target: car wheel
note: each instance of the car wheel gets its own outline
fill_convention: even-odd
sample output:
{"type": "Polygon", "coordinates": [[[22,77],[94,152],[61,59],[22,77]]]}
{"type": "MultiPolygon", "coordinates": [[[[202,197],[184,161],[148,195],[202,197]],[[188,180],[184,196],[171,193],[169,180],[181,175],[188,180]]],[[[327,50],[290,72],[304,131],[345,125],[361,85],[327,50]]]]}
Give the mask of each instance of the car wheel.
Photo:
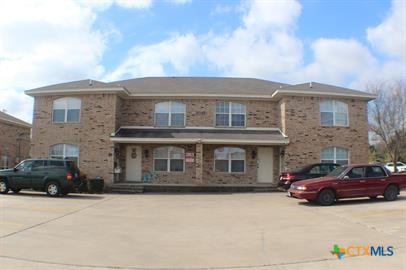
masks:
{"type": "Polygon", "coordinates": [[[335,197],[335,193],[330,189],[325,189],[320,192],[317,198],[318,203],[323,206],[328,206],[333,204],[336,198],[335,197]]]}
{"type": "Polygon", "coordinates": [[[46,191],[47,195],[51,196],[52,197],[58,196],[60,193],[60,188],[58,183],[54,182],[50,182],[46,184],[46,191]]]}
{"type": "Polygon", "coordinates": [[[9,187],[7,181],[3,179],[0,179],[0,193],[3,194],[7,194],[9,190],[9,187]]]}
{"type": "Polygon", "coordinates": [[[12,192],[17,194],[18,193],[22,190],[20,189],[13,189],[12,187],[11,191],[12,189],[12,192]]]}
{"type": "Polygon", "coordinates": [[[385,200],[390,201],[396,200],[398,195],[398,188],[394,185],[390,185],[385,189],[384,196],[385,200]]]}

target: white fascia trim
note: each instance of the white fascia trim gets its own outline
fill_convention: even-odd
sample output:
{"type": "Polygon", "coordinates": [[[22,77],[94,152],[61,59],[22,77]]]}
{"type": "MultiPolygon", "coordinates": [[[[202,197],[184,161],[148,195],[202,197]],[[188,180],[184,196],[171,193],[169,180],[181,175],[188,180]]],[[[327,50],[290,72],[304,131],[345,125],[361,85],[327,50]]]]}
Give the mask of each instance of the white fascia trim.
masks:
{"type": "Polygon", "coordinates": [[[242,95],[234,94],[236,95],[212,94],[143,94],[132,93],[129,98],[133,98],[146,99],[159,97],[160,98],[176,98],[181,99],[185,97],[192,98],[202,98],[207,97],[205,98],[227,99],[231,98],[240,99],[259,99],[257,100],[266,99],[271,99],[272,95],[271,94],[267,95],[242,95]]]}
{"type": "Polygon", "coordinates": [[[200,139],[192,138],[178,139],[174,138],[170,139],[164,138],[110,138],[112,142],[123,143],[140,143],[147,144],[145,143],[166,144],[171,144],[169,143],[178,144],[194,144],[198,143],[207,144],[227,144],[240,145],[238,144],[245,145],[285,145],[289,144],[289,139],[279,140],[268,140],[264,141],[260,140],[235,140],[229,139],[231,140],[209,139],[200,139]]]}
{"type": "Polygon", "coordinates": [[[199,126],[195,127],[191,126],[183,127],[161,126],[122,126],[118,129],[122,128],[141,129],[183,129],[188,130],[188,129],[215,130],[229,131],[236,130],[242,130],[240,131],[247,130],[270,131],[281,131],[280,128],[269,128],[255,127],[237,128],[231,127],[227,128],[223,127],[203,127],[199,126]]]}
{"type": "Polygon", "coordinates": [[[122,87],[111,87],[107,88],[94,88],[90,89],[86,88],[71,89],[55,90],[28,90],[24,93],[30,96],[38,96],[53,95],[57,95],[76,94],[74,95],[83,94],[105,93],[114,93],[130,95],[130,92],[126,89],[122,87]]]}
{"type": "Polygon", "coordinates": [[[372,100],[376,98],[378,96],[371,94],[366,93],[364,94],[352,94],[346,93],[348,94],[329,92],[330,93],[317,91],[312,91],[304,90],[306,91],[288,90],[276,90],[272,95],[272,99],[278,100],[279,95],[280,96],[292,95],[301,96],[325,96],[332,97],[354,98],[368,100],[372,100]]]}
{"type": "Polygon", "coordinates": [[[26,124],[21,123],[14,121],[8,119],[0,118],[0,121],[2,121],[13,124],[13,125],[17,125],[23,127],[31,128],[33,127],[29,124],[28,123],[26,124]]]}

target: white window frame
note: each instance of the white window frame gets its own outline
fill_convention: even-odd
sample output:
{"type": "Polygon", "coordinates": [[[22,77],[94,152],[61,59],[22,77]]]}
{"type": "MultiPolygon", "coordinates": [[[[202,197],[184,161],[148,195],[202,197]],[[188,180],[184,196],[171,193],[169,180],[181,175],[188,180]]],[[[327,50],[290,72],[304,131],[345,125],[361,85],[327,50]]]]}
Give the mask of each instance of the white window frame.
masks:
{"type": "Polygon", "coordinates": [[[51,145],[49,151],[49,157],[52,158],[61,159],[65,160],[64,159],[72,157],[77,159],[77,164],[79,164],[80,156],[80,148],[78,145],[72,144],[53,144],[55,145],[51,145]],[[63,154],[61,155],[52,155],[52,147],[59,146],[57,145],[62,145],[63,147],[63,154]],[[70,155],[66,155],[67,153],[67,148],[68,146],[72,146],[77,148],[78,154],[77,156],[70,155]]]}
{"type": "Polygon", "coordinates": [[[348,148],[340,147],[326,147],[322,149],[321,148],[320,157],[320,162],[322,163],[326,163],[328,162],[323,162],[322,155],[323,150],[332,149],[333,149],[333,163],[341,164],[336,161],[347,161],[347,164],[350,164],[350,150],[348,148]],[[337,159],[337,149],[342,149],[347,151],[347,155],[348,159],[337,159]]]}
{"type": "Polygon", "coordinates": [[[349,107],[347,103],[341,101],[335,100],[325,99],[320,101],[320,125],[323,126],[329,127],[330,126],[335,126],[348,127],[349,125],[349,107]],[[336,108],[339,106],[336,104],[341,104],[345,105],[346,109],[346,125],[343,125],[337,124],[336,118],[336,114],[339,113],[336,108]],[[333,123],[332,125],[324,124],[322,123],[322,119],[321,115],[323,112],[328,113],[333,113],[333,123]],[[332,106],[331,111],[322,111],[322,103],[324,102],[332,102],[332,106]]]}
{"type": "Polygon", "coordinates": [[[165,172],[172,173],[184,173],[185,171],[185,149],[181,147],[177,146],[162,146],[158,147],[154,147],[152,155],[153,155],[153,172],[160,173],[167,173],[165,172]],[[170,168],[170,161],[173,160],[177,160],[179,159],[174,159],[170,157],[170,152],[171,148],[175,148],[182,149],[183,153],[183,170],[181,171],[171,171],[170,168]],[[156,171],[155,166],[155,161],[156,159],[163,160],[165,159],[167,163],[167,170],[165,171],[156,171]],[[155,155],[155,149],[166,148],[166,158],[156,158],[155,155]]]}
{"type": "Polygon", "coordinates": [[[236,147],[232,147],[226,146],[224,147],[219,147],[214,150],[214,159],[213,157],[214,162],[213,171],[216,173],[226,173],[245,174],[246,172],[246,151],[244,148],[236,147]],[[221,148],[227,148],[231,149],[233,148],[241,150],[244,152],[244,159],[235,159],[231,158],[231,153],[228,153],[227,158],[228,159],[217,159],[216,156],[216,151],[221,148]],[[228,160],[228,171],[224,172],[216,171],[216,161],[218,160],[228,160]],[[235,160],[239,160],[239,161],[243,160],[244,162],[244,170],[241,172],[235,172],[231,171],[232,169],[232,161],[235,160]]]}
{"type": "Polygon", "coordinates": [[[246,104],[241,103],[237,102],[227,101],[217,101],[215,104],[215,111],[214,109],[215,115],[214,122],[215,127],[224,127],[241,128],[245,128],[247,125],[247,108],[246,104]],[[244,108],[244,114],[243,112],[244,118],[244,125],[242,126],[233,126],[232,123],[232,115],[240,115],[243,113],[232,113],[232,106],[233,104],[237,104],[243,106],[244,108]],[[228,125],[217,125],[217,115],[220,114],[228,114],[228,125]],[[228,113],[217,113],[217,105],[220,103],[228,103],[228,113]]]}
{"type": "Polygon", "coordinates": [[[52,122],[55,123],[61,124],[62,123],[80,123],[81,117],[81,112],[82,102],[80,98],[72,97],[63,97],[65,98],[60,98],[53,101],[52,116],[52,122]],[[78,121],[72,121],[68,122],[68,110],[72,109],[70,110],[74,110],[73,109],[79,110],[79,116],[78,121]],[[64,110],[64,119],[62,122],[56,121],[54,121],[54,111],[57,110],[64,110]],[[78,108],[76,106],[71,108],[68,104],[70,99],[72,101],[78,102],[79,105],[78,108]],[[62,107],[62,108],[55,109],[57,102],[64,103],[62,107]]]}
{"type": "MultiPolygon", "coordinates": [[[[155,103],[154,110],[154,125],[160,127],[185,127],[186,125],[186,117],[187,107],[185,103],[180,101],[165,101],[161,102],[155,103]],[[184,110],[183,115],[184,113],[183,121],[183,125],[172,125],[171,121],[172,119],[172,104],[174,103],[178,103],[183,105],[184,106],[184,110]],[[168,103],[168,121],[166,125],[158,125],[156,116],[157,112],[157,106],[160,104],[166,104],[164,103],[168,103]]],[[[181,114],[176,112],[173,114],[181,114]]]]}

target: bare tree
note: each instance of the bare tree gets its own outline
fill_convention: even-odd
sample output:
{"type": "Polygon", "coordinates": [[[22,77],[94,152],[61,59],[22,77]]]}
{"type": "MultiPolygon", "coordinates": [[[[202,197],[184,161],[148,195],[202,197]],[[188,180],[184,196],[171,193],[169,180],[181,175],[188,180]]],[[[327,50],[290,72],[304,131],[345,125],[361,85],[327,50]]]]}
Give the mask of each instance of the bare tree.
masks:
{"type": "Polygon", "coordinates": [[[394,170],[397,171],[396,163],[399,159],[402,149],[405,145],[406,135],[406,85],[405,81],[398,81],[394,83],[381,83],[367,86],[369,92],[374,94],[378,97],[370,103],[370,129],[379,139],[384,145],[385,151],[389,158],[394,164],[394,170]]]}

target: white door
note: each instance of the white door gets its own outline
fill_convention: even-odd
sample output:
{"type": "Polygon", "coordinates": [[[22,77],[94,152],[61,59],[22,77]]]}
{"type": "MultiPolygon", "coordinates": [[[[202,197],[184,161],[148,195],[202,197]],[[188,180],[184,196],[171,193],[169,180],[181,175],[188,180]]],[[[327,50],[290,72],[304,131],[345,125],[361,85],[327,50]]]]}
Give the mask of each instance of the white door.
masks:
{"type": "Polygon", "coordinates": [[[139,146],[127,146],[126,151],[126,181],[132,181],[141,182],[141,147],[139,146]]]}
{"type": "Polygon", "coordinates": [[[257,162],[257,167],[258,169],[257,174],[258,180],[257,178],[258,183],[272,183],[273,181],[273,148],[269,147],[258,147],[257,162]]]}

